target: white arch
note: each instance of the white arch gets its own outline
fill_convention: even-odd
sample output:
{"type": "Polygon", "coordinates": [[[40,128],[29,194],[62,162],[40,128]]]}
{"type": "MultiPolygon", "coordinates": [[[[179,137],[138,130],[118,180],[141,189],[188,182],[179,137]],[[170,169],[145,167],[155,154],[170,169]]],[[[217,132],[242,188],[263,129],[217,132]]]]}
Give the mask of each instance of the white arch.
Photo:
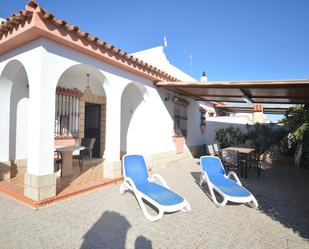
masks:
{"type": "Polygon", "coordinates": [[[108,83],[108,81],[106,77],[101,71],[90,65],[86,64],[83,64],[77,63],[68,67],[60,73],[60,75],[55,86],[55,88],[60,85],[59,84],[63,83],[70,78],[75,81],[70,82],[66,82],[67,86],[70,87],[75,87],[79,89],[79,90],[83,92],[86,86],[87,82],[87,76],[85,75],[89,74],[90,76],[90,88],[97,88],[92,90],[99,92],[100,92],[100,88],[101,86],[104,92],[104,93],[101,91],[101,95],[106,96],[106,86],[108,83]]]}
{"type": "Polygon", "coordinates": [[[145,106],[147,101],[148,92],[145,86],[139,83],[131,82],[124,88],[122,93],[121,100],[121,128],[120,149],[122,153],[126,152],[131,153],[135,152],[136,153],[141,151],[143,146],[142,145],[145,141],[146,137],[144,136],[147,129],[144,125],[148,122],[144,118],[146,110],[145,106]]]}
{"type": "Polygon", "coordinates": [[[28,125],[28,110],[29,86],[28,75],[24,66],[19,60],[14,59],[8,62],[4,67],[1,73],[0,80],[0,110],[2,122],[0,122],[0,139],[1,143],[0,152],[0,161],[6,161],[20,159],[27,159],[27,132],[26,132],[28,125]]]}

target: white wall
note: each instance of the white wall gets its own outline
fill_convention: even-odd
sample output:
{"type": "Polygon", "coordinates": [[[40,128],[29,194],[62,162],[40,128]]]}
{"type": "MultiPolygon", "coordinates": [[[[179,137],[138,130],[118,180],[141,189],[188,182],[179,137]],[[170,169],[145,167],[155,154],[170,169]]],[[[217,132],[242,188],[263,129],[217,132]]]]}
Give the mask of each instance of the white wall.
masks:
{"type": "Polygon", "coordinates": [[[206,120],[206,144],[211,144],[218,143],[215,139],[215,131],[221,128],[227,128],[231,126],[235,128],[239,128],[242,133],[246,133],[247,131],[247,124],[251,122],[249,118],[245,116],[241,117],[235,117],[237,116],[232,117],[228,116],[225,116],[221,117],[207,117],[206,120]]]}
{"type": "Polygon", "coordinates": [[[18,60],[14,60],[4,66],[1,73],[0,84],[0,111],[1,115],[0,134],[0,139],[1,143],[0,150],[0,161],[6,161],[27,158],[27,132],[26,132],[28,125],[28,101],[29,95],[27,74],[22,64],[18,60]]]}
{"type": "Polygon", "coordinates": [[[16,152],[15,159],[26,159],[28,156],[28,132],[24,132],[28,130],[28,117],[29,113],[28,112],[28,108],[29,98],[25,97],[19,101],[17,110],[16,135],[16,145],[15,143],[16,148],[16,152]]]}
{"type": "Polygon", "coordinates": [[[103,76],[103,75],[98,74],[98,72],[93,68],[87,65],[76,65],[71,67],[62,74],[58,82],[57,88],[59,86],[71,89],[76,88],[83,93],[87,85],[87,73],[89,73],[89,84],[91,91],[97,95],[101,96],[105,96],[105,94],[103,86],[105,80],[103,76]]]}
{"type": "MultiPolygon", "coordinates": [[[[107,143],[105,157],[109,160],[115,160],[119,157],[121,134],[121,98],[124,88],[131,83],[143,86],[146,92],[144,99],[137,109],[129,125],[128,142],[131,151],[152,154],[175,151],[175,146],[172,139],[174,134],[173,127],[174,105],[171,100],[165,101],[166,91],[155,87],[153,82],[80,53],[45,39],[39,39],[0,57],[0,71],[12,58],[17,58],[22,62],[29,77],[30,93],[36,99],[29,102],[29,115],[35,118],[34,110],[41,120],[39,125],[29,118],[33,126],[28,128],[28,133],[34,137],[30,139],[31,149],[31,157],[37,158],[31,163],[37,167],[32,174],[47,174],[51,170],[53,145],[54,123],[54,97],[57,84],[67,87],[77,87],[82,91],[84,90],[86,77],[75,70],[68,74],[62,74],[68,69],[80,64],[87,65],[95,71],[96,77],[91,78],[91,88],[94,94],[105,95],[107,100],[106,143],[107,143]],[[49,109],[50,114],[43,111],[49,109]],[[39,149],[40,144],[45,145],[39,149]]],[[[191,146],[205,144],[207,133],[202,135],[200,131],[200,103],[187,98],[190,102],[188,109],[188,132],[187,145],[191,146]]],[[[26,101],[22,100],[19,104],[19,113],[26,113],[26,101]]],[[[22,135],[18,135],[18,152],[24,145],[22,135]]],[[[131,104],[129,98],[133,101],[139,97],[133,94],[128,94],[128,106],[131,104]]],[[[2,136],[9,130],[7,126],[1,124],[3,129],[2,136]]],[[[6,144],[0,151],[0,156],[6,154],[6,144]]],[[[0,91],[0,98],[6,95],[0,91]]],[[[25,122],[26,118],[20,118],[25,122]]],[[[22,127],[19,123],[18,129],[22,127]]]]}
{"type": "MultiPolygon", "coordinates": [[[[104,82],[103,86],[106,94],[107,102],[112,98],[117,99],[121,99],[122,94],[126,86],[131,83],[142,84],[146,90],[148,98],[143,103],[144,110],[142,114],[135,113],[134,124],[130,124],[130,137],[136,137],[130,143],[131,149],[135,151],[140,150],[147,154],[152,154],[176,150],[172,138],[174,133],[173,128],[173,115],[174,105],[170,100],[165,102],[166,91],[155,87],[152,81],[143,78],[92,58],[49,41],[44,40],[45,48],[49,52],[48,59],[53,67],[57,67],[58,72],[60,68],[64,71],[67,67],[81,63],[90,65],[98,70],[104,77],[104,82]],[[135,139],[139,137],[144,139],[135,139]],[[136,131],[135,135],[132,130],[136,131]]],[[[199,127],[200,121],[199,103],[191,99],[187,99],[192,103],[188,107],[188,137],[187,144],[190,146],[205,144],[206,135],[201,135],[199,127]]],[[[117,126],[114,121],[112,129],[116,134],[117,126]]],[[[118,115],[116,105],[115,109],[111,111],[114,115],[118,115]]],[[[137,96],[131,96],[133,99],[137,96]]],[[[120,126],[118,131],[120,134],[120,126]]],[[[173,93],[171,95],[177,95],[173,93]]]]}
{"type": "Polygon", "coordinates": [[[19,159],[23,159],[27,158],[28,148],[28,133],[26,132],[28,128],[28,106],[29,94],[28,81],[25,69],[22,67],[18,72],[13,84],[11,95],[10,114],[10,150],[9,159],[12,160],[19,159]]]}
{"type": "Polygon", "coordinates": [[[125,88],[121,98],[121,143],[120,147],[122,151],[129,153],[136,153],[140,150],[145,147],[145,141],[147,138],[147,130],[145,126],[147,126],[147,109],[145,108],[146,104],[144,99],[143,94],[134,84],[130,84],[125,88]]]}
{"type": "Polygon", "coordinates": [[[12,84],[12,82],[6,79],[2,78],[0,80],[0,113],[1,117],[0,126],[0,161],[8,161],[9,159],[9,129],[10,125],[9,121],[10,117],[10,95],[12,84]]]}

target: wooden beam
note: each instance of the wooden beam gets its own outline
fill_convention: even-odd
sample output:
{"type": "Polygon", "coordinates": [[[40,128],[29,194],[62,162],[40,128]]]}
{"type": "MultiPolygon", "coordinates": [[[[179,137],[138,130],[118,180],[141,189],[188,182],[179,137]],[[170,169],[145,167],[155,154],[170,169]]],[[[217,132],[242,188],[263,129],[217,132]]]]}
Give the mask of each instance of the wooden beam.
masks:
{"type": "MultiPolygon", "coordinates": [[[[252,101],[252,96],[250,94],[248,90],[244,89],[240,89],[240,90],[243,94],[246,99],[251,103],[254,103],[253,99],[252,101]]],[[[248,102],[245,100],[244,100],[244,101],[248,102]]]]}

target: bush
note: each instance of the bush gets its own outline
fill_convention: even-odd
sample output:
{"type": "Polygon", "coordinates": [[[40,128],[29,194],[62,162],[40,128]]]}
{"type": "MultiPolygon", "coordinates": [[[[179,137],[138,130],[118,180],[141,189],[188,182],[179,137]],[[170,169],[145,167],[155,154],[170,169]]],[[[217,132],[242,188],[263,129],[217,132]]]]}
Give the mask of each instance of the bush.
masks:
{"type": "Polygon", "coordinates": [[[217,130],[216,129],[215,138],[215,139],[219,144],[221,148],[232,146],[234,146],[245,143],[247,139],[247,137],[245,134],[241,133],[240,129],[230,126],[230,127],[223,129],[225,128],[221,128],[217,130]]]}
{"type": "Polygon", "coordinates": [[[248,139],[250,144],[260,156],[267,152],[271,152],[277,156],[284,154],[287,150],[287,138],[288,132],[285,128],[281,126],[281,127],[275,124],[261,124],[257,123],[253,125],[247,126],[248,130],[248,139]]]}

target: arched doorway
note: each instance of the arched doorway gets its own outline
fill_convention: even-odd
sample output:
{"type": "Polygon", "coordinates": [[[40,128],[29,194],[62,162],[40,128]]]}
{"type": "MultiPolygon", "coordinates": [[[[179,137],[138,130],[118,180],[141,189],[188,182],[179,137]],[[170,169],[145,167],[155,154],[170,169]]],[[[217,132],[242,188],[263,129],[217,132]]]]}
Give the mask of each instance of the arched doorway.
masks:
{"type": "Polygon", "coordinates": [[[127,85],[123,91],[121,99],[121,130],[120,143],[121,159],[124,154],[129,153],[143,153],[144,144],[147,138],[147,127],[145,127],[146,122],[145,117],[146,108],[145,107],[147,92],[146,88],[143,85],[135,83],[131,83],[127,85]]]}
{"type": "Polygon", "coordinates": [[[106,96],[104,86],[106,80],[103,74],[91,66],[83,64],[77,64],[65,70],[59,79],[56,87],[55,130],[55,139],[60,141],[85,138],[94,138],[96,139],[93,152],[94,157],[102,158],[104,153],[105,147],[106,96]]]}
{"type": "Polygon", "coordinates": [[[0,126],[0,140],[2,145],[0,147],[0,179],[7,179],[26,172],[28,152],[28,133],[26,132],[28,128],[28,112],[29,90],[29,86],[28,77],[25,68],[22,63],[16,60],[12,60],[6,65],[1,74],[0,81],[0,111],[2,120],[0,126]]]}

